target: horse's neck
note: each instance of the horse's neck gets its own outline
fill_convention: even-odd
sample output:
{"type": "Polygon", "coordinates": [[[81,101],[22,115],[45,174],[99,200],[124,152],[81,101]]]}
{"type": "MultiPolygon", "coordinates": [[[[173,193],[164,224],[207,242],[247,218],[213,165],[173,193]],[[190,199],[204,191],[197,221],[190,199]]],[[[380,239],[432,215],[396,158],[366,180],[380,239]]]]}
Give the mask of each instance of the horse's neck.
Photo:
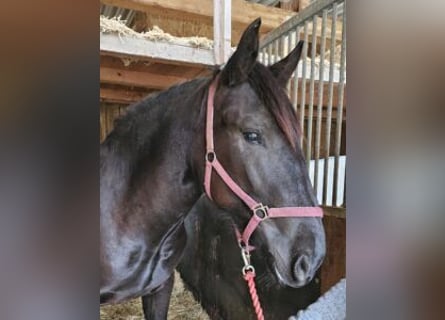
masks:
{"type": "Polygon", "coordinates": [[[203,95],[201,91],[203,80],[184,84],[182,88],[178,86],[147,100],[141,102],[131,107],[126,116],[116,122],[116,126],[101,147],[101,210],[107,206],[115,207],[131,187],[141,187],[149,185],[150,192],[149,197],[158,197],[161,191],[164,198],[170,193],[175,193],[172,199],[172,206],[181,206],[182,196],[186,202],[197,201],[189,198],[200,196],[194,194],[198,191],[176,185],[184,182],[184,177],[190,177],[188,170],[188,163],[195,126],[200,114],[201,100],[203,95]],[[147,182],[141,181],[147,177],[147,182]]]}

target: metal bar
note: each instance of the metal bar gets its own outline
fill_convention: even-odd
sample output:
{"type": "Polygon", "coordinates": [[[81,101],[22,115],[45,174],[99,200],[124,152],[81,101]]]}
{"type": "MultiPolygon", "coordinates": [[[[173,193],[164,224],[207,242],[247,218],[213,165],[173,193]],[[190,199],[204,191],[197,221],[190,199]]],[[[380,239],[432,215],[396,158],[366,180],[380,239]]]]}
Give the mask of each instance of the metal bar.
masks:
{"type": "Polygon", "coordinates": [[[117,8],[115,14],[113,15],[121,20],[123,20],[122,16],[124,9],[122,8],[117,8]]]}
{"type": "MultiPolygon", "coordinates": [[[[298,100],[297,99],[298,95],[297,92],[297,88],[294,84],[298,83],[298,68],[296,68],[294,74],[294,79],[293,77],[289,83],[289,87],[288,91],[291,99],[292,104],[294,108],[295,112],[297,112],[297,104],[298,100]]],[[[295,47],[296,43],[295,44],[296,36],[296,31],[291,31],[290,33],[289,31],[288,44],[288,51],[290,52],[295,47]]]]}
{"type": "Polygon", "coordinates": [[[281,58],[279,54],[279,49],[280,45],[279,44],[281,37],[279,38],[277,38],[275,42],[275,56],[274,63],[278,62],[280,59],[281,58]]]}
{"type": "MultiPolygon", "coordinates": [[[[299,81],[298,74],[298,65],[297,68],[295,70],[293,81],[294,81],[294,97],[296,111],[299,109],[297,109],[299,81]]],[[[292,49],[297,45],[300,39],[300,26],[297,26],[294,33],[292,49]]],[[[301,62],[298,64],[301,65],[301,62]]]]}
{"type": "MultiPolygon", "coordinates": [[[[323,205],[327,205],[328,198],[327,197],[328,193],[329,179],[329,164],[330,148],[331,132],[332,116],[333,100],[334,78],[334,72],[335,50],[335,41],[331,41],[330,51],[329,74],[329,92],[328,97],[329,97],[327,109],[326,124],[325,146],[324,175],[324,184],[322,201],[323,205]]],[[[332,40],[336,33],[337,11],[337,3],[334,3],[333,6],[332,16],[331,35],[332,40]]]]}
{"type": "Polygon", "coordinates": [[[345,74],[346,52],[346,36],[345,32],[346,20],[346,10],[343,10],[342,18],[343,22],[342,31],[341,56],[340,71],[340,77],[339,90],[337,110],[336,130],[335,143],[335,150],[334,173],[334,179],[333,186],[334,190],[333,197],[333,205],[337,207],[338,192],[339,168],[339,161],[341,142],[342,125],[343,107],[344,90],[345,80],[345,74]]]}
{"type": "Polygon", "coordinates": [[[324,79],[324,60],[326,40],[326,33],[327,9],[324,9],[322,16],[321,35],[320,58],[319,75],[318,98],[316,131],[315,144],[314,184],[315,195],[317,194],[318,188],[318,177],[319,161],[320,153],[321,133],[322,117],[323,99],[323,95],[324,81],[321,79],[324,79]]]}
{"type": "Polygon", "coordinates": [[[304,24],[304,43],[302,57],[302,64],[303,62],[302,71],[302,81],[301,92],[300,115],[300,123],[301,133],[300,144],[303,148],[304,147],[303,143],[305,128],[304,124],[305,118],[305,108],[306,102],[305,104],[306,93],[305,95],[306,87],[306,71],[307,67],[306,62],[308,47],[308,24],[307,20],[304,24]]]}
{"type": "Polygon", "coordinates": [[[306,8],[289,19],[269,33],[263,38],[261,42],[260,47],[264,47],[274,40],[279,37],[283,34],[293,29],[298,25],[310,19],[322,10],[335,2],[345,1],[343,0],[318,0],[313,2],[306,8]]]}
{"type": "Polygon", "coordinates": [[[311,160],[312,134],[313,118],[314,96],[315,74],[315,66],[316,46],[317,34],[316,36],[317,26],[317,17],[318,16],[314,15],[312,25],[312,32],[311,55],[311,65],[310,80],[309,103],[308,125],[307,136],[307,140],[306,159],[308,168],[312,167],[310,161],[311,160]]]}
{"type": "Polygon", "coordinates": [[[274,54],[273,55],[273,63],[277,62],[279,60],[278,53],[278,39],[280,38],[277,38],[273,43],[274,48],[273,49],[274,54]]]}
{"type": "Polygon", "coordinates": [[[268,60],[267,58],[268,62],[267,65],[271,65],[272,63],[272,44],[269,44],[268,49],[268,60]]]}
{"type": "Polygon", "coordinates": [[[111,14],[112,7],[108,6],[109,5],[104,5],[103,15],[107,17],[110,17],[110,12],[111,14]]]}
{"type": "Polygon", "coordinates": [[[127,20],[127,26],[131,27],[132,25],[133,27],[134,22],[133,22],[136,12],[133,10],[129,10],[129,12],[128,12],[126,20],[127,20]]]}
{"type": "MultiPolygon", "coordinates": [[[[287,57],[288,49],[287,43],[286,41],[288,37],[288,34],[284,34],[283,36],[279,38],[279,53],[280,59],[283,59],[286,55],[287,57]]],[[[286,91],[288,94],[288,96],[290,92],[289,89],[289,82],[290,84],[289,80],[288,83],[286,85],[286,91]]]]}
{"type": "Polygon", "coordinates": [[[219,65],[225,63],[228,59],[230,55],[231,51],[231,0],[213,0],[213,10],[214,14],[213,21],[214,45],[214,52],[215,64],[219,65]]]}
{"type": "Polygon", "coordinates": [[[118,7],[114,7],[114,6],[111,8],[110,15],[113,17],[117,16],[116,15],[116,13],[118,9],[118,7]]]}

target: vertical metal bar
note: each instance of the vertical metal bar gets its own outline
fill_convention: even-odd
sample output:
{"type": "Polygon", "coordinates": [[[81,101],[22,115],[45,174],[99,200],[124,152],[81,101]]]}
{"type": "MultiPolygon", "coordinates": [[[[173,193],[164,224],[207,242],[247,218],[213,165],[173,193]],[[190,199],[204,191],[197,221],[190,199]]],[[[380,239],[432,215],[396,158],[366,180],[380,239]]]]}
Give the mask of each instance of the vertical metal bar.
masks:
{"type": "MultiPolygon", "coordinates": [[[[289,31],[288,33],[284,33],[279,39],[279,50],[280,60],[287,56],[288,52],[288,42],[287,40],[289,36],[289,31]]],[[[289,85],[289,80],[288,83],[286,85],[286,91],[288,94],[289,96],[290,92],[289,89],[288,91],[289,85]]]]}
{"type": "MultiPolygon", "coordinates": [[[[290,32],[284,34],[282,35],[284,36],[280,37],[280,41],[279,48],[280,48],[279,52],[281,59],[282,59],[287,56],[288,52],[289,52],[288,39],[290,36],[290,32]]],[[[286,85],[286,91],[289,97],[290,97],[290,87],[289,85],[290,81],[288,81],[288,83],[286,85]]]]}
{"type": "Polygon", "coordinates": [[[324,171],[324,180],[323,197],[322,201],[323,205],[327,205],[328,201],[329,172],[329,166],[330,146],[331,134],[332,114],[333,100],[334,78],[334,74],[335,52],[336,42],[337,8],[337,3],[333,3],[333,8],[332,15],[331,34],[330,38],[331,42],[330,50],[329,73],[329,85],[328,102],[326,118],[325,150],[324,171]]]}
{"type": "MultiPolygon", "coordinates": [[[[295,91],[294,80],[295,78],[291,78],[289,82],[288,83],[287,89],[289,93],[289,96],[295,111],[297,110],[297,101],[295,97],[295,91]]],[[[294,45],[292,44],[294,37],[294,32],[292,31],[291,30],[288,34],[287,44],[288,48],[288,53],[292,51],[294,47],[294,45]]],[[[296,69],[294,74],[296,78],[296,75],[297,77],[296,69]]]]}
{"type": "MultiPolygon", "coordinates": [[[[299,84],[298,69],[298,65],[295,71],[293,81],[293,99],[295,107],[296,112],[298,112],[298,92],[299,84]]],[[[300,39],[300,31],[301,27],[297,26],[293,35],[292,40],[293,42],[291,47],[289,47],[293,50],[295,46],[296,46],[300,39]]],[[[301,62],[299,62],[299,65],[301,65],[301,62]]]]}
{"type": "Polygon", "coordinates": [[[271,65],[272,63],[272,43],[269,43],[268,48],[268,61],[267,65],[271,65]]]}
{"type": "Polygon", "coordinates": [[[214,15],[213,20],[214,48],[214,58],[215,64],[219,65],[225,63],[228,59],[230,55],[231,51],[231,0],[213,0],[213,11],[214,15]]]}
{"type": "Polygon", "coordinates": [[[343,111],[344,85],[345,87],[345,74],[346,52],[346,37],[345,33],[346,19],[346,11],[344,7],[342,17],[342,36],[341,51],[340,74],[340,79],[339,85],[337,113],[336,125],[335,148],[334,173],[334,181],[333,185],[334,189],[333,200],[333,205],[337,207],[338,191],[338,186],[337,186],[339,178],[339,160],[341,144],[342,123],[343,111]]]}
{"type": "Polygon", "coordinates": [[[275,58],[274,63],[278,62],[281,59],[280,54],[280,47],[279,43],[281,39],[281,37],[280,37],[276,39],[275,44],[275,58]]]}
{"type": "Polygon", "coordinates": [[[122,20],[122,14],[124,9],[122,8],[117,8],[115,13],[115,17],[119,19],[120,20],[122,20]]]}
{"type": "Polygon", "coordinates": [[[311,55],[311,67],[310,80],[309,103],[308,127],[307,134],[307,140],[306,159],[308,168],[311,168],[310,162],[311,158],[312,136],[313,116],[314,96],[315,72],[315,58],[316,52],[317,30],[317,18],[316,14],[313,18],[312,27],[312,32],[311,55]]]}
{"type": "Polygon", "coordinates": [[[315,150],[314,185],[315,194],[319,195],[318,194],[318,176],[320,151],[322,120],[323,97],[324,81],[324,58],[325,54],[326,34],[327,9],[324,9],[322,16],[321,35],[320,58],[319,74],[318,97],[316,125],[315,150]]]}
{"type": "Polygon", "coordinates": [[[271,49],[270,64],[268,65],[270,65],[274,64],[275,60],[275,49],[274,51],[275,43],[274,45],[275,41],[272,41],[270,45],[271,49]]]}
{"type": "Polygon", "coordinates": [[[104,5],[103,15],[107,17],[110,17],[111,10],[112,8],[110,6],[106,5],[104,5]]]}
{"type": "Polygon", "coordinates": [[[300,123],[301,133],[300,144],[304,150],[305,147],[303,143],[304,141],[304,136],[305,128],[304,124],[305,120],[305,116],[306,100],[305,102],[306,94],[306,73],[307,67],[306,62],[308,47],[308,24],[307,20],[304,24],[304,43],[302,57],[302,64],[303,62],[302,71],[302,79],[301,92],[300,115],[300,123]]]}
{"type": "Polygon", "coordinates": [[[133,22],[136,12],[133,10],[127,10],[130,12],[128,12],[126,20],[127,20],[127,25],[128,27],[132,27],[134,24],[134,22],[133,22]]]}

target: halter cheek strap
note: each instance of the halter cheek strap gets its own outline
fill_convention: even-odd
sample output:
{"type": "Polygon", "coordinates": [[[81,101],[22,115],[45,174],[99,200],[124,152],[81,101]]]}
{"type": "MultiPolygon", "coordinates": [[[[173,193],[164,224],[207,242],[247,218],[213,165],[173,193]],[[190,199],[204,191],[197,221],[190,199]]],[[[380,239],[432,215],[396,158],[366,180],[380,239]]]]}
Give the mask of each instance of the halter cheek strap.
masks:
{"type": "Polygon", "coordinates": [[[217,76],[212,82],[209,88],[207,101],[206,120],[206,147],[205,164],[204,187],[207,195],[211,200],[211,178],[213,170],[217,173],[222,180],[231,191],[240,198],[253,213],[246,227],[239,238],[243,248],[250,252],[249,239],[255,230],[262,221],[269,218],[288,217],[323,217],[323,210],[319,207],[292,207],[270,208],[255,200],[246,193],[230,176],[218,160],[214,150],[213,131],[214,107],[214,100],[216,89],[218,84],[219,76],[217,76]]]}

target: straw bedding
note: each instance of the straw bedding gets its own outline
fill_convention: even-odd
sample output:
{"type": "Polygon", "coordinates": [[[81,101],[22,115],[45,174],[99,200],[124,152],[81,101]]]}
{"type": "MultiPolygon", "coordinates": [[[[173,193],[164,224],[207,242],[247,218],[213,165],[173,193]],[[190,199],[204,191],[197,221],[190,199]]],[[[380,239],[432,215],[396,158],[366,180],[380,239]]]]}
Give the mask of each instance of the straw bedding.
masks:
{"type": "MultiPolygon", "coordinates": [[[[168,320],[209,320],[208,316],[194,299],[191,293],[184,288],[184,284],[180,278],[179,274],[175,273],[175,283],[172,294],[168,316],[168,320]]],[[[135,299],[126,303],[103,306],[100,309],[100,320],[144,320],[140,299],[135,299]]]]}

